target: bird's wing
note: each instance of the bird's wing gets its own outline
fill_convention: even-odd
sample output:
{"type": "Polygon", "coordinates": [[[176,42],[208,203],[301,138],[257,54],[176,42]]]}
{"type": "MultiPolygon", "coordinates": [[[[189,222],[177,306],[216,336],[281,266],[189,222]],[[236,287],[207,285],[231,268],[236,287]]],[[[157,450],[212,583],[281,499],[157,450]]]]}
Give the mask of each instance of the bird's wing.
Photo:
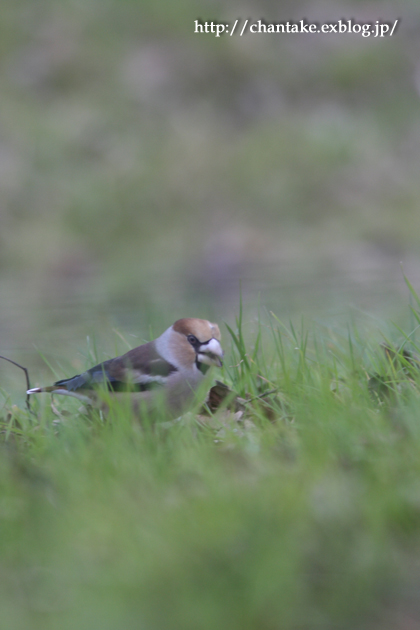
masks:
{"type": "Polygon", "coordinates": [[[154,342],[150,342],[132,350],[121,356],[101,363],[81,374],[68,379],[64,379],[55,383],[54,387],[65,389],[69,391],[90,390],[101,384],[106,384],[111,391],[145,391],[165,384],[169,376],[177,372],[177,368],[167,361],[156,351],[154,342]]]}

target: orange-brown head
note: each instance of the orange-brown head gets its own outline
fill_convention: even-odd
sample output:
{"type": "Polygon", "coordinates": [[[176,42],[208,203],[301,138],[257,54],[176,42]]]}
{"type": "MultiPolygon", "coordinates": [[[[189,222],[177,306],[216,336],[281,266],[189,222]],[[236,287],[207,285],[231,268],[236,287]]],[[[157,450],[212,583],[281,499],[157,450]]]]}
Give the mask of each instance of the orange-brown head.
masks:
{"type": "Polygon", "coordinates": [[[217,325],[206,320],[193,318],[183,318],[175,322],[161,337],[156,340],[158,350],[164,355],[168,356],[173,364],[182,369],[187,369],[192,367],[196,363],[221,367],[222,364],[223,352],[220,342],[221,336],[219,328],[217,325]]]}

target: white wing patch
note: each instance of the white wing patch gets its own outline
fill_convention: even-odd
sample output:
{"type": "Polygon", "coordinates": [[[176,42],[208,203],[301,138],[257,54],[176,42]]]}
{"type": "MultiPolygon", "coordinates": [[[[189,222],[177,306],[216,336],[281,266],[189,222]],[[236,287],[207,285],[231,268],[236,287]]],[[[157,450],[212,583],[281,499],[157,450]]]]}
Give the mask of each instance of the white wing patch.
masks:
{"type": "Polygon", "coordinates": [[[158,383],[163,385],[167,382],[168,378],[167,376],[157,375],[149,375],[142,372],[137,371],[131,371],[131,378],[130,382],[134,384],[141,384],[158,383]]]}

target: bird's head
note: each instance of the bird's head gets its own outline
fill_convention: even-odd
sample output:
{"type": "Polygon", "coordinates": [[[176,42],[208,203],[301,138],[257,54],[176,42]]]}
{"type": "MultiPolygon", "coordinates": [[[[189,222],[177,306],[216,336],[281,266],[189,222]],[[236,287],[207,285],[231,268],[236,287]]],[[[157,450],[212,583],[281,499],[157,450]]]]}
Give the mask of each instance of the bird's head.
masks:
{"type": "Polygon", "coordinates": [[[172,361],[183,367],[193,366],[193,364],[222,367],[223,351],[220,342],[221,336],[219,328],[217,325],[206,320],[193,318],[185,318],[176,321],[163,336],[167,340],[171,356],[172,361]]]}

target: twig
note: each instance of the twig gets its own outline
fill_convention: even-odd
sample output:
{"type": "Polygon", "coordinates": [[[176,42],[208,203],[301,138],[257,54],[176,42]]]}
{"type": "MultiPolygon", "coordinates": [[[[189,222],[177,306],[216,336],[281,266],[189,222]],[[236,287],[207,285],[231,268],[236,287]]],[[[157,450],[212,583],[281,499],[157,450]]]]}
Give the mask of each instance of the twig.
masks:
{"type": "MultiPolygon", "coordinates": [[[[0,355],[0,359],[1,359],[5,360],[23,370],[25,374],[27,387],[27,390],[31,389],[30,384],[28,369],[24,367],[18,363],[10,359],[0,355]]],[[[30,405],[30,398],[28,393],[26,396],[26,405],[29,412],[32,413],[32,411],[30,405]]]]}
{"type": "Polygon", "coordinates": [[[244,404],[247,404],[254,401],[254,400],[261,399],[278,391],[279,388],[274,388],[274,389],[266,391],[261,394],[246,400],[244,404]]]}

